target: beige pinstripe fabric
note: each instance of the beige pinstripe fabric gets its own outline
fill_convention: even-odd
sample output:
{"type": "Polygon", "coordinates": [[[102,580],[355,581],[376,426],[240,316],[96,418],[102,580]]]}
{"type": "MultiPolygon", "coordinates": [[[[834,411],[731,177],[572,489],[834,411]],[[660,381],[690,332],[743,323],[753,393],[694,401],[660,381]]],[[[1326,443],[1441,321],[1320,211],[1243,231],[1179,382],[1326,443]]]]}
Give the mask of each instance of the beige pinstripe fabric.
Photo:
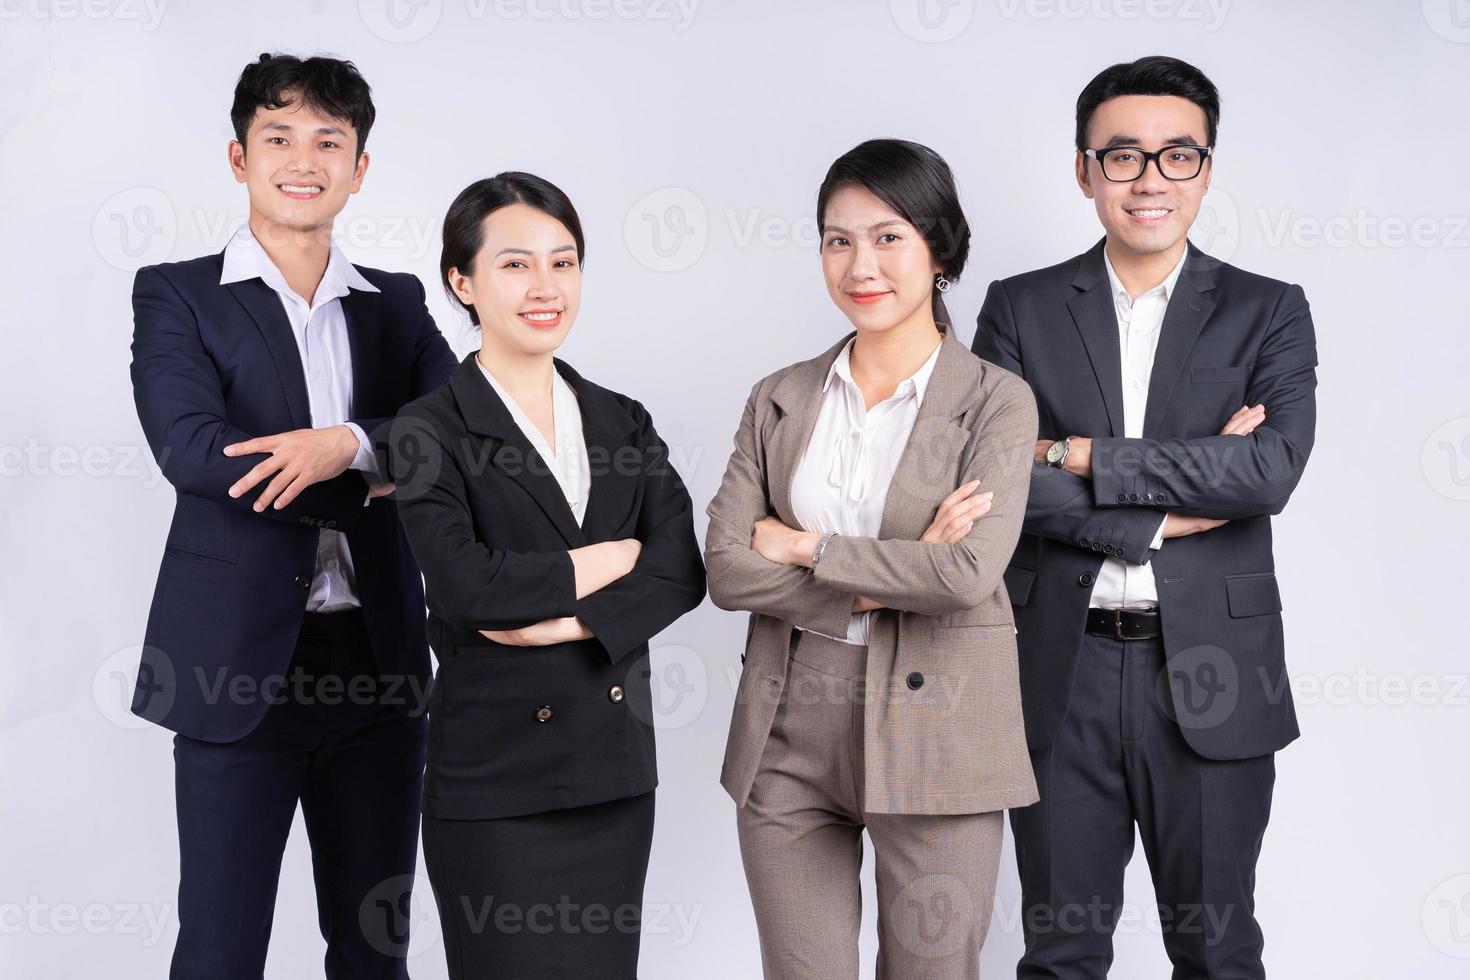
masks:
{"type": "Polygon", "coordinates": [[[822,378],[851,333],[818,357],[789,366],[757,382],[749,396],[721,486],[709,506],[705,556],[710,597],[720,608],[751,611],[743,668],[720,781],[739,806],[746,802],[786,681],[791,625],[843,636],[856,594],[890,605],[876,618],[868,649],[864,719],[864,797],[870,813],[967,814],[1026,805],[1038,799],[1024,738],[1012,613],[1001,575],[1020,535],[1038,426],[1034,397],[1023,379],[975,356],[943,326],[943,343],[913,430],[894,473],[877,538],[833,537],[815,570],[772,563],[750,548],[752,525],[769,513],[798,528],[790,503],[790,477],[816,423],[822,378]],[[993,506],[964,540],[946,545],[918,541],[944,497],[970,478],[995,494],[993,506]]]}

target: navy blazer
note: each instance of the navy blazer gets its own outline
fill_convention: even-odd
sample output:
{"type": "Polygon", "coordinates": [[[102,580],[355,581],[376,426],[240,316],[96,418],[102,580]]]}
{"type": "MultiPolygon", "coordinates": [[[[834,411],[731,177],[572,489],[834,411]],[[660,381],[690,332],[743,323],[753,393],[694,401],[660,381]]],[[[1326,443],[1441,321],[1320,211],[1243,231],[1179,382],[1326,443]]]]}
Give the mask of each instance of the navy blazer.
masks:
{"type": "Polygon", "coordinates": [[[434,818],[480,819],[518,815],[601,802],[648,792],[657,782],[647,641],[704,600],[706,582],[700,547],[694,533],[691,500],[646,409],[638,401],[588,382],[558,357],[552,363],[577,395],[591,474],[590,495],[579,526],[555,477],[482,373],[471,353],[444,387],[406,406],[390,432],[399,513],[426,583],[430,641],[440,663],[429,702],[430,729],[423,813],[434,818]],[[634,569],[596,592],[577,599],[571,549],[631,536],[643,545],[634,569]],[[529,647],[496,643],[479,634],[575,615],[593,633],[592,639],[529,647]]]}
{"type": "Polygon", "coordinates": [[[1122,377],[1116,314],[1100,242],[1086,253],[1053,267],[992,283],[979,317],[973,352],[1024,376],[1037,397],[1041,437],[1092,436],[1092,480],[1041,463],[1035,464],[1023,534],[1004,577],[1015,608],[1028,742],[1032,750],[1046,747],[1065,716],[1093,584],[1106,555],[1153,567],[1168,665],[1166,698],[1189,746],[1212,759],[1248,758],[1280,749],[1300,734],[1285,667],[1281,600],[1272,553],[1271,515],[1280,514],[1301,477],[1314,442],[1316,347],[1312,320],[1302,288],[1249,273],[1208,256],[1190,244],[1163,322],[1151,373],[1142,438],[1123,438],[1122,377]],[[1147,548],[1168,511],[1229,520],[1223,526],[1147,548]],[[1248,436],[1220,436],[1219,431],[1240,405],[1265,403],[1266,421],[1248,436]]]}
{"type": "MultiPolygon", "coordinates": [[[[303,366],[281,298],[259,278],[221,285],[223,253],[146,267],[136,273],[131,373],[136,410],[150,449],[177,495],[145,634],[145,647],[132,705],[133,712],[184,735],[217,743],[238,740],[257,726],[291,660],[314,573],[319,527],[345,531],[378,670],[410,708],[427,685],[429,669],[421,578],[397,521],[392,497],[367,498],[365,474],[352,470],[307,488],[288,507],[256,513],[251,506],[269,481],[234,499],[226,491],[267,454],[227,457],[221,450],[230,443],[312,426],[303,366]]],[[[376,443],[380,476],[387,471],[386,446],[377,440],[402,405],[446,382],[456,358],[426,309],[424,288],[415,276],[355,266],[381,292],[353,291],[341,298],[351,348],[353,375],[352,417],[376,443]]]]}

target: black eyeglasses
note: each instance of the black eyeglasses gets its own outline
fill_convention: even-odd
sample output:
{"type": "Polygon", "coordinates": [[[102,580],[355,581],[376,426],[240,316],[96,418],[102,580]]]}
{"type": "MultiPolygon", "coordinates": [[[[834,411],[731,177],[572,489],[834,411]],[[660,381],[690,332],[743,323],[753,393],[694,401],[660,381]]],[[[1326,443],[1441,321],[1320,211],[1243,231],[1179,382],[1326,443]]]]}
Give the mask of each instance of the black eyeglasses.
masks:
{"type": "Polygon", "coordinates": [[[1142,177],[1150,161],[1154,161],[1162,177],[1172,181],[1188,180],[1198,176],[1212,148],[1186,144],[1171,144],[1151,153],[1138,146],[1116,146],[1101,150],[1087,149],[1083,151],[1085,155],[1100,162],[1104,177],[1112,182],[1132,182],[1142,177]]]}

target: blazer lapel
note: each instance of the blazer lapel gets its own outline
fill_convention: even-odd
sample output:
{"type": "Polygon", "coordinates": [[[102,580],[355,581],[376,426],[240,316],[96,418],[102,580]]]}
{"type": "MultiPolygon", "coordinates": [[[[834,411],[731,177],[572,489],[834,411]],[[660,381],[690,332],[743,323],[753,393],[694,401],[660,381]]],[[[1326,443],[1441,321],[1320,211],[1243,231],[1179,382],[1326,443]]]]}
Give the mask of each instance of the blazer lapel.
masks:
{"type": "Polygon", "coordinates": [[[1095,379],[1101,391],[1108,417],[1110,436],[1121,436],[1124,431],[1121,368],[1117,315],[1109,281],[1103,262],[1104,239],[1081,257],[1072,284],[1079,291],[1067,304],[1075,325],[1087,351],[1095,379]]]}
{"type": "Polygon", "coordinates": [[[352,362],[352,405],[351,416],[356,418],[375,417],[376,413],[365,406],[374,405],[381,354],[378,329],[381,315],[381,294],[351,288],[340,300],[348,335],[352,362]]]}
{"type": "Polygon", "coordinates": [[[856,332],[852,330],[820,356],[797,365],[782,378],[773,389],[770,398],[782,413],[769,435],[766,446],[767,495],[775,515],[791,528],[800,527],[792,510],[790,495],[790,483],[797,465],[809,442],[818,417],[823,396],[822,381],[843,347],[856,332]]]}
{"type": "Polygon", "coordinates": [[[481,374],[474,351],[467,355],[449,381],[469,431],[488,439],[484,448],[471,454],[494,465],[501,473],[521,486],[557,529],[570,548],[584,547],[590,537],[620,529],[607,527],[627,513],[638,482],[638,472],[623,472],[628,464],[624,448],[630,444],[629,436],[635,426],[631,417],[606,391],[586,381],[562,360],[553,357],[553,364],[577,395],[591,474],[588,504],[580,527],[548,463],[525,435],[497,393],[481,374]]]}
{"type": "Polygon", "coordinates": [[[1185,263],[1168,302],[1152,366],[1142,433],[1145,438],[1156,438],[1170,400],[1184,366],[1206,322],[1216,305],[1208,295],[1215,287],[1215,271],[1218,261],[1198,250],[1192,243],[1188,243],[1185,263]]]}
{"type": "Polygon", "coordinates": [[[978,358],[954,337],[952,329],[940,324],[942,334],[941,347],[922,399],[911,434],[895,468],[884,505],[877,539],[918,540],[932,519],[939,501],[955,489],[956,464],[971,433],[953,420],[963,412],[965,396],[972,391],[978,358]]]}
{"type": "Polygon", "coordinates": [[[294,428],[311,428],[310,406],[301,358],[292,330],[279,296],[260,278],[227,283],[226,287],[252,317],[272,357],[294,428]]]}
{"type": "MultiPolygon", "coordinates": [[[[642,447],[633,446],[632,437],[637,427],[635,420],[607,390],[586,381],[566,362],[553,358],[554,365],[577,395],[591,474],[589,496],[581,527],[582,533],[594,540],[604,540],[631,530],[623,527],[622,522],[632,509],[643,467],[671,465],[667,459],[653,460],[641,452],[642,447]]],[[[557,486],[557,496],[565,500],[557,486]]]]}

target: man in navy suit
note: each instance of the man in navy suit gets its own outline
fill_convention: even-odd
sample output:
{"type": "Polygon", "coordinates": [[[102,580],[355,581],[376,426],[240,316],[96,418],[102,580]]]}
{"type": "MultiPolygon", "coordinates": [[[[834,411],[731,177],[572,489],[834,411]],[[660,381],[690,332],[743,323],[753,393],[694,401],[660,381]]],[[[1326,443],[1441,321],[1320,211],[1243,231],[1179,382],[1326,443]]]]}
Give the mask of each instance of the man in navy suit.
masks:
{"type": "Polygon", "coordinates": [[[1303,473],[1314,441],[1316,352],[1312,320],[1302,288],[1241,270],[1201,253],[1186,240],[1210,180],[1219,109],[1217,89],[1201,71],[1174,58],[1152,57],[1104,69],[1080,94],[1076,112],[1076,178],[1107,232],[1103,241],[1065,263],[993,283],[980,314],[974,352],[1027,378],[1037,398],[1041,432],[1022,537],[1004,577],[1016,615],[1026,730],[1041,801],[1010,813],[1023,892],[1025,947],[1018,978],[1105,978],[1137,828],[1153,878],[1163,942],[1177,977],[1262,978],[1262,933],[1254,916],[1255,869],[1270,811],[1275,753],[1299,735],[1285,665],[1281,598],[1273,560],[1271,518],[1281,513],[1303,473]]]}
{"type": "Polygon", "coordinates": [[[421,576],[400,530],[387,476],[387,426],[403,404],[444,384],[458,363],[424,306],[424,288],[414,276],[353,266],[330,239],[334,219],[361,185],[369,160],[363,149],[375,115],[368,85],[349,62],[264,55],[244,69],[235,90],[229,158],[236,180],[248,185],[249,218],[220,253],[141,269],[135,278],[132,377],[136,406],[148,443],[177,496],[148,622],[132,710],[173,731],[181,870],[180,927],[170,977],[216,979],[262,977],[282,853],[299,800],[310,840],[328,978],[406,978],[406,913],[416,857],[429,666],[421,576]]]}

